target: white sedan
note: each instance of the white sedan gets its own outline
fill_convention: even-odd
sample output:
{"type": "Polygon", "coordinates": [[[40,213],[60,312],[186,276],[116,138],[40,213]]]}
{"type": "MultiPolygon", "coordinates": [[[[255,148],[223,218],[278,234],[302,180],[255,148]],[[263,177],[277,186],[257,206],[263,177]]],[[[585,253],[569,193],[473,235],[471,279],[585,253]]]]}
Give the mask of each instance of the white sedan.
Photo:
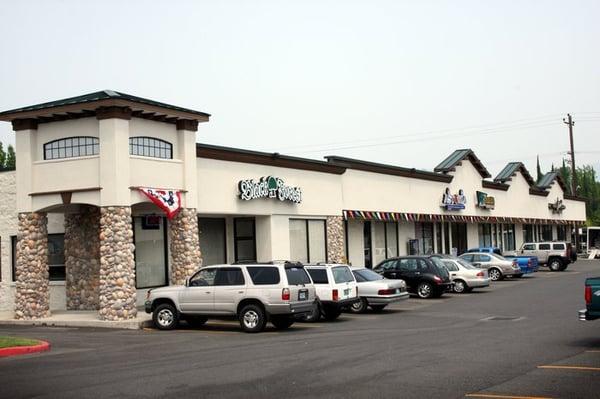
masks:
{"type": "Polygon", "coordinates": [[[407,299],[409,295],[406,288],[406,283],[402,280],[393,280],[387,279],[370,269],[364,268],[353,267],[352,270],[357,282],[360,301],[351,305],[350,310],[355,313],[362,313],[366,311],[367,307],[371,307],[374,311],[379,311],[383,309],[391,303],[407,299]]]}
{"type": "Polygon", "coordinates": [[[488,287],[490,284],[490,278],[487,270],[477,268],[460,258],[449,257],[441,258],[441,260],[449,271],[451,278],[454,283],[454,292],[461,293],[470,292],[474,288],[488,287]]]}

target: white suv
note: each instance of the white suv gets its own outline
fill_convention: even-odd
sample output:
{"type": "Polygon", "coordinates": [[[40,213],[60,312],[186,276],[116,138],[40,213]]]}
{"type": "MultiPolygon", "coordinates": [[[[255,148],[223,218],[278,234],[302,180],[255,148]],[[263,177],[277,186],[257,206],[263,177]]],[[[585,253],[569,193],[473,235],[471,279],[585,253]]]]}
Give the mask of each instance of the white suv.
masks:
{"type": "Polygon", "coordinates": [[[159,329],[168,330],[176,327],[181,318],[194,327],[203,325],[210,316],[233,316],[238,318],[241,328],[247,332],[261,332],[269,320],[277,329],[286,329],[292,325],[297,315],[303,315],[311,312],[316,301],[315,289],[303,265],[297,263],[281,262],[234,265],[219,265],[203,267],[186,280],[185,286],[171,286],[152,289],[148,292],[145,303],[145,312],[152,313],[154,325],[159,329]]]}
{"type": "Polygon", "coordinates": [[[359,301],[357,282],[349,266],[344,264],[318,264],[316,265],[306,265],[305,267],[309,274],[315,287],[318,301],[313,310],[305,319],[308,321],[317,321],[322,314],[326,320],[335,320],[341,313],[342,309],[350,306],[359,301]]]}

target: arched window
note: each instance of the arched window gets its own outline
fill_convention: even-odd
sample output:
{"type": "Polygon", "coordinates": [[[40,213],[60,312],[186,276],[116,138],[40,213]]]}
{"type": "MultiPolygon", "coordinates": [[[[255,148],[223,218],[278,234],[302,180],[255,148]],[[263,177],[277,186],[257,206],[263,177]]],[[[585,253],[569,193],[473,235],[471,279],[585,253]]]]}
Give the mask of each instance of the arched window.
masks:
{"type": "Polygon", "coordinates": [[[172,159],[172,144],[168,142],[156,138],[139,136],[141,137],[133,137],[129,138],[129,143],[130,155],[160,158],[165,159],[172,159]]]}
{"type": "Polygon", "coordinates": [[[97,155],[99,154],[99,140],[97,137],[79,136],[77,137],[73,137],[58,139],[44,144],[44,159],[47,160],[67,158],[97,155]]]}

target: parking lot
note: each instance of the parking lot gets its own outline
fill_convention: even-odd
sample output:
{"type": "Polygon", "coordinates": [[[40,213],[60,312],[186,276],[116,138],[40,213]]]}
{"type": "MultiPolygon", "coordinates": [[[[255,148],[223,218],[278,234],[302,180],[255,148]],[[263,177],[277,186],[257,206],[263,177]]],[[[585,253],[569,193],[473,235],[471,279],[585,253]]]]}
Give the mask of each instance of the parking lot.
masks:
{"type": "Polygon", "coordinates": [[[370,312],[364,315],[344,314],[336,322],[297,323],[289,331],[277,331],[270,326],[262,334],[244,334],[235,321],[212,321],[198,329],[184,327],[174,331],[145,330],[141,331],[8,327],[0,328],[0,335],[18,335],[49,340],[53,346],[51,353],[0,359],[0,396],[8,398],[31,397],[55,398],[118,397],[198,397],[209,398],[242,397],[431,398],[559,398],[598,397],[600,393],[600,323],[577,321],[577,310],[583,307],[583,282],[586,276],[600,275],[600,262],[580,260],[560,274],[544,270],[521,279],[502,281],[470,294],[448,294],[439,299],[424,300],[412,298],[378,313],[370,312]]]}

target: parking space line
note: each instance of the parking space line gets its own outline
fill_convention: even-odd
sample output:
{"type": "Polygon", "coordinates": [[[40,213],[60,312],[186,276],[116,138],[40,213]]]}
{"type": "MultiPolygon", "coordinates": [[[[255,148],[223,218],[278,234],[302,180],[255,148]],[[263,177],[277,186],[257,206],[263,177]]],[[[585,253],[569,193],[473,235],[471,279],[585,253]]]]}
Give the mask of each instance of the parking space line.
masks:
{"type": "Polygon", "coordinates": [[[545,365],[543,366],[538,366],[539,369],[556,369],[571,370],[592,371],[600,371],[600,367],[577,366],[571,366],[567,365],[563,366],[557,365],[545,365]]]}
{"type": "Polygon", "coordinates": [[[600,353],[600,350],[587,350],[584,352],[589,353],[600,353]]]}
{"type": "Polygon", "coordinates": [[[485,398],[508,399],[553,399],[548,397],[528,396],[516,396],[512,395],[494,394],[476,393],[472,393],[474,394],[466,394],[465,397],[478,398],[485,398]]]}

